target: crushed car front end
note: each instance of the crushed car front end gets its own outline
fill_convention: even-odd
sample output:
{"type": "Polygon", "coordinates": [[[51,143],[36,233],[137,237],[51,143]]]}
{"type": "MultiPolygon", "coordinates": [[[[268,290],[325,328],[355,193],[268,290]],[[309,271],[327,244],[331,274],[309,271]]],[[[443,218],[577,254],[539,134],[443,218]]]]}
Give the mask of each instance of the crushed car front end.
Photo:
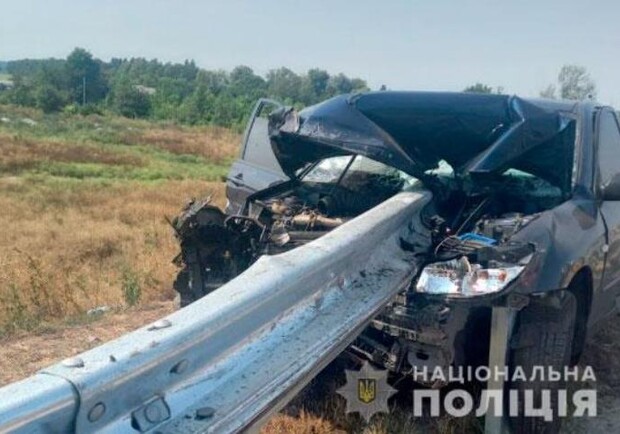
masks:
{"type": "Polygon", "coordinates": [[[280,180],[250,192],[225,214],[207,202],[191,203],[174,223],[183,250],[177,262],[183,267],[175,285],[184,303],[191,302],[239,274],[261,255],[278,253],[311,241],[405,189],[431,191],[433,198],[418,216],[421,230],[412,240],[402,240],[402,248],[412,251],[423,265],[408,290],[399,295],[355,342],[350,351],[396,372],[407,373],[414,369],[486,364],[492,305],[527,305],[529,294],[559,288],[545,287],[543,268],[552,249],[552,226],[574,207],[577,171],[574,161],[578,121],[573,105],[525,100],[503,95],[407,92],[373,92],[367,94],[337,97],[299,112],[281,105],[269,115],[267,127],[269,150],[276,162],[280,180]]]}

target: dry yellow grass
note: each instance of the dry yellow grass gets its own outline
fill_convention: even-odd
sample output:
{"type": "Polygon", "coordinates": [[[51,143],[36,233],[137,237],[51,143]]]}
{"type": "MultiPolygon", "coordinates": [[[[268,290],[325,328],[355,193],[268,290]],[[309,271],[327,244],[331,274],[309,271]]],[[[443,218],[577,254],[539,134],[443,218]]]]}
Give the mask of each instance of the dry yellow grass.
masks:
{"type": "Polygon", "coordinates": [[[302,410],[299,415],[295,417],[284,414],[279,415],[273,418],[265,425],[261,431],[264,434],[288,434],[292,433],[303,434],[343,434],[347,432],[338,428],[330,421],[302,410]]]}
{"type": "Polygon", "coordinates": [[[216,126],[196,127],[191,128],[178,126],[172,126],[165,128],[151,128],[141,131],[129,131],[124,133],[121,139],[122,143],[133,145],[147,145],[176,154],[188,154],[197,155],[213,162],[226,162],[236,157],[238,153],[238,144],[240,140],[240,135],[232,130],[216,126]]]}
{"type": "Polygon", "coordinates": [[[103,305],[121,307],[136,301],[143,302],[172,299],[171,285],[176,269],[170,262],[179,249],[164,217],[176,214],[186,198],[212,193],[217,201],[223,201],[223,188],[222,184],[199,181],[171,181],[147,184],[133,183],[117,183],[105,184],[81,181],[38,184],[34,179],[0,178],[0,229],[0,330],[6,332],[37,327],[43,322],[79,314],[91,308],[103,305]]]}
{"type": "Polygon", "coordinates": [[[38,111],[0,105],[0,113],[11,121],[0,123],[0,217],[0,336],[77,318],[89,309],[104,305],[114,308],[171,299],[174,295],[171,289],[176,269],[171,263],[179,248],[165,217],[173,217],[188,198],[210,194],[222,204],[224,200],[224,189],[220,182],[206,182],[220,179],[238,152],[240,134],[217,127],[184,127],[98,115],[87,116],[45,115],[38,111]]]}

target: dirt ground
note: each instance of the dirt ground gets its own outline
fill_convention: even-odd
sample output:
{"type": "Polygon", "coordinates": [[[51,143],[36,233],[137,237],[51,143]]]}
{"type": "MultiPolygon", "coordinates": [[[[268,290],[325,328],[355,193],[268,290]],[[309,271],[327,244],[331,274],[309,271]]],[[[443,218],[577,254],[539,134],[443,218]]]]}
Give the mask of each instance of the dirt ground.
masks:
{"type": "Polygon", "coordinates": [[[605,434],[620,433],[620,316],[614,316],[589,339],[580,364],[584,366],[589,365],[593,367],[597,381],[593,386],[598,390],[597,405],[598,415],[594,418],[573,418],[564,425],[564,432],[572,434],[588,433],[595,434],[605,434]]]}
{"type": "Polygon", "coordinates": [[[99,318],[93,317],[92,321],[72,326],[55,328],[34,334],[25,332],[0,341],[0,386],[15,381],[33,374],[39,370],[54,363],[99,345],[156,320],[174,311],[174,302],[168,301],[141,307],[139,311],[135,309],[128,309],[124,311],[115,313],[105,313],[99,318]]]}

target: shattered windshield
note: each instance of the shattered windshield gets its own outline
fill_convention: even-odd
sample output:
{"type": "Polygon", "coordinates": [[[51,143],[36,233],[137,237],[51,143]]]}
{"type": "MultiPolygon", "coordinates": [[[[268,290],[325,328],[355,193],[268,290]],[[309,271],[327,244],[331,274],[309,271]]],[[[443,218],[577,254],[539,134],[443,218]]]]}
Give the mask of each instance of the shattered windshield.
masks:
{"type": "Polygon", "coordinates": [[[338,157],[327,158],[322,160],[317,163],[308,171],[302,177],[303,180],[308,182],[327,183],[333,183],[338,181],[347,167],[355,156],[336,156],[338,157]]]}
{"type": "Polygon", "coordinates": [[[402,189],[409,188],[420,181],[402,171],[371,159],[360,155],[354,156],[346,156],[339,156],[323,159],[317,163],[302,176],[302,181],[307,182],[330,184],[330,183],[339,184],[344,187],[354,190],[358,190],[364,185],[371,181],[385,183],[389,183],[402,189]]]}
{"type": "Polygon", "coordinates": [[[428,175],[447,176],[451,176],[455,173],[453,169],[445,160],[441,160],[436,168],[428,170],[425,173],[428,175]]]}

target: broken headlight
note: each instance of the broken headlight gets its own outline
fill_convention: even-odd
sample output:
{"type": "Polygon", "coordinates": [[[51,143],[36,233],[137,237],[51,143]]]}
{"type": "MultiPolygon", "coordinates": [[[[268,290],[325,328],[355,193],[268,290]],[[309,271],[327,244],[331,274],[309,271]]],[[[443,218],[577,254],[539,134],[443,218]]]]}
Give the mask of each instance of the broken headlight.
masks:
{"type": "Polygon", "coordinates": [[[470,296],[487,294],[500,291],[504,288],[520,274],[525,267],[521,265],[499,266],[495,268],[483,268],[478,264],[471,264],[467,258],[464,256],[458,259],[430,264],[424,268],[416,284],[416,291],[421,293],[470,296]]]}

